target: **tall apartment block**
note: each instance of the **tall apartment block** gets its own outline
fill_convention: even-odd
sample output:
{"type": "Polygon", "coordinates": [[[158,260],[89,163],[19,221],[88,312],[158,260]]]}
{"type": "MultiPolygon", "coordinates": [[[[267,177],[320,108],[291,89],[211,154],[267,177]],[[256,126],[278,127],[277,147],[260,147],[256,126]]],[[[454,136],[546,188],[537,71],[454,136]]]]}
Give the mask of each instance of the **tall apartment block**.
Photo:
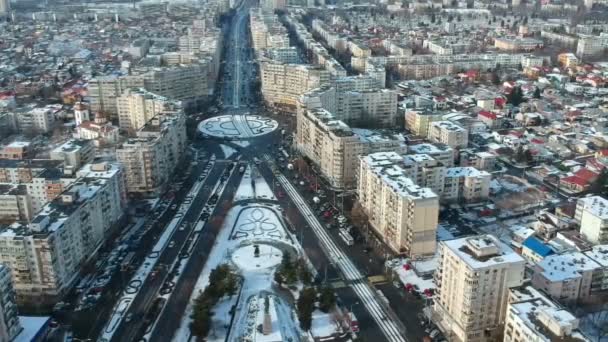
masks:
{"type": "Polygon", "coordinates": [[[160,193],[163,189],[182,157],[186,147],[186,138],[185,115],[180,112],[172,114],[163,114],[153,118],[144,126],[136,132],[135,137],[124,142],[116,151],[117,160],[124,165],[128,192],[148,195],[160,193]]]}
{"type": "Polygon", "coordinates": [[[440,263],[435,275],[437,289],[433,309],[434,320],[445,334],[450,341],[461,341],[465,342],[480,341],[494,341],[497,335],[502,331],[506,317],[508,293],[510,288],[522,285],[524,277],[525,260],[503,243],[491,235],[481,235],[439,242],[440,263]]]}
{"type": "Polygon", "coordinates": [[[411,257],[431,255],[435,253],[436,243],[436,231],[438,222],[439,204],[439,197],[431,189],[416,185],[414,181],[407,176],[408,172],[399,165],[404,158],[396,152],[379,152],[360,157],[359,180],[357,189],[359,196],[359,200],[365,211],[374,230],[382,237],[384,241],[394,252],[407,254],[411,257]]]}

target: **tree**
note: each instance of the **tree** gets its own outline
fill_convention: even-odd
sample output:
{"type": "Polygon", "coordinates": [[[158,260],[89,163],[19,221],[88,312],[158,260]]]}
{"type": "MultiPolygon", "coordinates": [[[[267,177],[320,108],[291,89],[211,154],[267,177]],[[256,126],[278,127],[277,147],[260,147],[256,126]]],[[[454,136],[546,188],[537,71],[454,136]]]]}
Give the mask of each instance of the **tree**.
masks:
{"type": "Polygon", "coordinates": [[[300,327],[305,331],[309,331],[311,327],[312,321],[312,314],[315,308],[315,302],[317,294],[314,288],[310,287],[303,289],[300,293],[300,295],[297,301],[298,318],[300,322],[300,327]]]}
{"type": "Polygon", "coordinates": [[[336,297],[334,291],[331,287],[327,286],[325,286],[321,291],[319,300],[320,304],[319,306],[320,310],[326,313],[330,311],[334,306],[336,303],[336,297]]]}
{"type": "Polygon", "coordinates": [[[534,92],[533,97],[537,99],[540,99],[541,97],[541,92],[540,88],[537,87],[534,92]]]}
{"type": "Polygon", "coordinates": [[[310,285],[312,281],[312,276],[308,268],[304,259],[300,259],[298,270],[298,273],[300,281],[305,285],[310,285]]]}
{"type": "Polygon", "coordinates": [[[430,21],[431,23],[435,23],[436,19],[436,17],[435,13],[432,13],[431,16],[430,21]]]}
{"type": "Polygon", "coordinates": [[[520,86],[516,86],[507,96],[507,102],[513,105],[514,106],[519,106],[523,101],[523,94],[520,86]]]}
{"type": "Polygon", "coordinates": [[[274,280],[280,287],[284,282],[284,280],[282,275],[281,272],[280,273],[278,269],[275,272],[274,276],[274,280]]]}

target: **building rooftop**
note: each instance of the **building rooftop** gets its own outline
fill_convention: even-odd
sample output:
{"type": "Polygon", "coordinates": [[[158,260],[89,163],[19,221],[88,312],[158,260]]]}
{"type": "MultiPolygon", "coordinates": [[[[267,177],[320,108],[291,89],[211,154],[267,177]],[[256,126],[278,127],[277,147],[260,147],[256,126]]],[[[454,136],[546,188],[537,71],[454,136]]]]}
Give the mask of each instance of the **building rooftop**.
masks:
{"type": "Polygon", "coordinates": [[[447,152],[452,153],[453,149],[448,146],[443,144],[439,144],[421,143],[422,144],[411,145],[407,148],[414,153],[419,154],[431,154],[429,155],[445,153],[447,152]]]}
{"type": "Polygon", "coordinates": [[[599,217],[604,220],[608,218],[608,199],[604,198],[600,196],[590,196],[588,197],[579,198],[578,205],[582,205],[584,209],[588,211],[594,215],[599,217]]]}
{"type": "MultiPolygon", "coordinates": [[[[570,312],[560,307],[545,296],[530,286],[524,288],[529,295],[521,298],[517,301],[510,304],[510,310],[509,314],[517,315],[522,323],[526,325],[528,329],[533,331],[538,335],[545,338],[543,340],[547,342],[562,341],[587,341],[578,330],[578,319],[570,312]],[[568,337],[570,339],[563,339],[568,337]]],[[[518,290],[512,290],[511,294],[518,290]]]]}
{"type": "Polygon", "coordinates": [[[452,240],[443,241],[442,243],[456,254],[473,269],[478,269],[497,266],[502,264],[521,263],[525,262],[523,258],[506,245],[491,235],[480,235],[478,236],[461,238],[452,240]]]}
{"type": "Polygon", "coordinates": [[[446,169],[446,177],[450,177],[454,178],[459,177],[488,177],[492,176],[488,172],[483,170],[479,170],[473,167],[453,167],[446,169]]]}
{"type": "Polygon", "coordinates": [[[550,255],[546,257],[536,265],[542,269],[543,276],[550,281],[557,282],[581,277],[581,272],[593,271],[601,266],[599,264],[581,252],[572,252],[568,253],[550,255]]]}
{"type": "Polygon", "coordinates": [[[402,162],[403,157],[395,152],[377,152],[360,158],[376,174],[382,178],[383,182],[395,192],[402,197],[406,197],[416,199],[424,199],[437,198],[437,196],[431,189],[418,186],[407,175],[406,171],[398,164],[402,162]]]}
{"type": "Polygon", "coordinates": [[[71,152],[75,152],[79,150],[88,145],[92,145],[90,140],[78,139],[70,139],[63,144],[52,150],[52,153],[71,152]]]}

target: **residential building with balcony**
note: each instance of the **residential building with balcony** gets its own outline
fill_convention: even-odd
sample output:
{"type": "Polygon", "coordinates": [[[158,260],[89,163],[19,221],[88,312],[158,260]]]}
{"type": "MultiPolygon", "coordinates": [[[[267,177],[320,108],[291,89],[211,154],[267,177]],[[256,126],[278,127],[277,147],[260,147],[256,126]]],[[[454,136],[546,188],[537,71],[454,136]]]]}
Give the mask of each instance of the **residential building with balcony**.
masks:
{"type": "Polygon", "coordinates": [[[11,271],[7,266],[0,264],[0,341],[12,342],[18,334],[24,329],[21,325],[18,314],[18,309],[15,300],[15,292],[12,283],[11,271]]]}
{"type": "Polygon", "coordinates": [[[148,123],[135,133],[135,137],[129,139],[120,146],[116,151],[117,160],[124,165],[128,192],[146,195],[157,195],[162,192],[175,169],[182,159],[186,146],[186,138],[185,115],[181,112],[172,113],[165,113],[152,118],[148,123]]]}
{"type": "Polygon", "coordinates": [[[575,219],[579,222],[581,235],[591,242],[597,244],[604,244],[608,243],[608,199],[598,196],[589,196],[589,197],[578,198],[575,214],[575,219]]]}
{"type": "Polygon", "coordinates": [[[509,289],[523,284],[524,276],[525,260],[506,245],[490,234],[467,237],[439,242],[439,266],[435,274],[437,288],[433,308],[433,318],[448,339],[452,341],[472,342],[477,341],[493,341],[504,330],[503,325],[506,319],[509,289]]]}
{"type": "Polygon", "coordinates": [[[413,257],[434,255],[436,247],[436,236],[439,208],[439,200],[437,195],[429,188],[419,186],[408,176],[406,171],[402,166],[403,158],[399,153],[391,152],[377,152],[360,157],[360,165],[357,191],[361,205],[368,216],[370,224],[390,249],[396,253],[403,254],[413,257]]]}
{"type": "Polygon", "coordinates": [[[468,147],[468,130],[450,121],[435,121],[430,123],[428,133],[428,139],[433,142],[445,144],[455,149],[464,148],[468,147]]]}
{"type": "Polygon", "coordinates": [[[126,203],[122,168],[117,164],[102,163],[89,166],[79,174],[79,178],[58,197],[49,203],[27,224],[16,223],[0,228],[0,263],[8,266],[11,270],[18,303],[25,306],[49,307],[55,304],[66,292],[76,279],[84,262],[93,256],[98,247],[109,237],[114,226],[123,215],[126,203]]]}

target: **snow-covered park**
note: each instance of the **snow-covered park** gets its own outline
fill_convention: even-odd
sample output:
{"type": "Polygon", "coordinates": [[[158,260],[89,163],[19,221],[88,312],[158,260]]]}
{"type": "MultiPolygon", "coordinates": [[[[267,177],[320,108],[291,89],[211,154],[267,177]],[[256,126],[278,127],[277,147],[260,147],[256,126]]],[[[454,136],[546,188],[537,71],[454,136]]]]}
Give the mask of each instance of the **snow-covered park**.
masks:
{"type": "Polygon", "coordinates": [[[199,124],[198,129],[203,135],[218,138],[226,138],[236,140],[253,138],[267,134],[272,132],[278,128],[278,122],[272,119],[256,115],[223,115],[206,119],[199,124]]]}
{"type": "MultiPolygon", "coordinates": [[[[294,305],[285,293],[290,291],[279,291],[274,280],[274,274],[286,254],[295,259],[304,255],[298,242],[286,228],[280,205],[269,203],[252,203],[240,202],[228,211],[206,264],[196,283],[188,305],[181,321],[180,327],[174,337],[173,341],[187,341],[192,337],[189,328],[195,300],[209,284],[209,277],[212,270],[223,264],[230,264],[242,278],[239,296],[221,298],[213,309],[212,326],[206,341],[257,341],[261,342],[282,341],[299,341],[308,334],[301,330],[294,305]],[[261,326],[265,327],[262,332],[261,326]]],[[[263,198],[274,199],[268,185],[256,174],[254,167],[249,167],[246,172],[234,200],[263,198]]],[[[318,315],[319,321],[313,321],[314,330],[331,336],[339,327],[326,317],[318,315]]]]}

